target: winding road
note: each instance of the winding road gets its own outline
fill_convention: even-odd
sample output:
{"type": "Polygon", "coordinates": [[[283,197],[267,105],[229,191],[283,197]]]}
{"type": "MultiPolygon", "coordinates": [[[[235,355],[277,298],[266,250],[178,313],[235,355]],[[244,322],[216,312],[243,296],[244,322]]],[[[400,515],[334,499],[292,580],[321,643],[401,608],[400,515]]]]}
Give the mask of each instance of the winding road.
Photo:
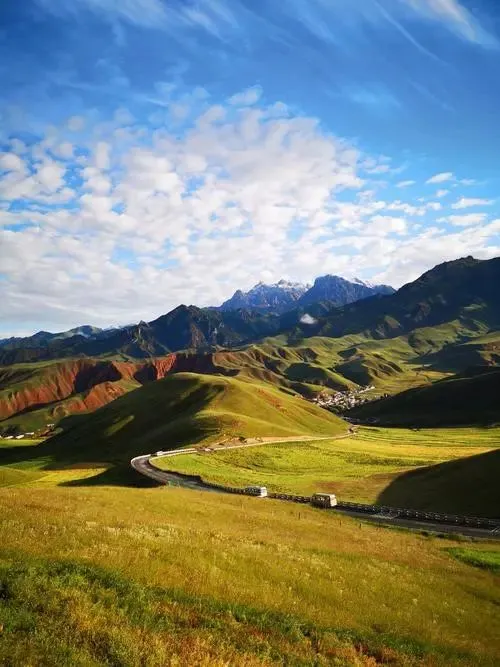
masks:
{"type": "MultiPolygon", "coordinates": [[[[294,442],[320,439],[312,435],[299,438],[295,437],[275,439],[263,438],[241,444],[216,446],[201,448],[189,448],[178,450],[157,452],[157,455],[145,454],[133,458],[130,463],[137,472],[163,485],[183,487],[188,489],[216,493],[229,493],[220,488],[213,488],[198,478],[162,470],[152,464],[151,460],[157,458],[169,458],[174,456],[201,452],[224,451],[289,441],[294,442]]],[[[500,540],[500,522],[493,528],[480,528],[434,521],[405,518],[397,516],[397,511],[377,514],[368,514],[364,511],[337,506],[331,509],[335,512],[383,526],[397,526],[422,531],[451,534],[459,534],[472,537],[500,540]]],[[[341,436],[337,436],[336,439],[349,437],[349,433],[341,436]]],[[[333,439],[329,436],[321,439],[333,439]]]]}

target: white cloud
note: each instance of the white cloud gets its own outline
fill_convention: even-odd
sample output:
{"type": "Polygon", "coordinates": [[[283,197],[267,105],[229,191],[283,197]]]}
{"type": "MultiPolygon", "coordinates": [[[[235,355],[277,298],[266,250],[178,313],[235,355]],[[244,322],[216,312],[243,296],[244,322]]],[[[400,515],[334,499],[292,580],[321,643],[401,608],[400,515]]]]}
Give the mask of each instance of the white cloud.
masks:
{"type": "MultiPolygon", "coordinates": [[[[246,290],[261,278],[273,282],[285,275],[307,282],[320,273],[361,274],[368,277],[396,265],[390,281],[405,280],[418,264],[413,249],[429,249],[424,268],[450,254],[445,242],[450,233],[443,228],[429,235],[429,218],[441,203],[383,199],[359,177],[367,170],[390,164],[389,158],[365,156],[346,141],[323,132],[315,119],[295,115],[283,105],[241,107],[210,105],[208,100],[189,100],[189,119],[174,130],[160,123],[153,129],[135,120],[129,128],[122,125],[126,110],[97,125],[91,114],[76,123],[86,134],[70,136],[73,156],[62,163],[53,159],[67,139],[73,120],[27,148],[22,158],[13,153],[3,154],[0,162],[18,168],[0,173],[0,199],[24,200],[25,208],[16,207],[16,211],[0,211],[0,225],[7,226],[0,238],[0,263],[3,275],[0,318],[18,328],[34,312],[48,325],[62,329],[84,321],[103,325],[156,317],[182,302],[210,305],[223,301],[238,287],[246,290]],[[400,248],[408,264],[398,260],[400,248]]],[[[470,251],[490,253],[498,230],[481,218],[481,236],[477,222],[456,215],[441,220],[452,225],[464,224],[476,240],[470,251]]],[[[462,240],[451,247],[462,250],[462,240]]]]}
{"type": "Polygon", "coordinates": [[[439,219],[448,222],[455,226],[469,226],[478,225],[484,223],[487,217],[485,213],[470,213],[472,214],[456,215],[452,215],[445,218],[439,219]]]}
{"type": "Polygon", "coordinates": [[[393,216],[377,215],[372,218],[369,224],[365,226],[363,232],[380,236],[384,236],[393,233],[400,235],[407,233],[407,223],[405,219],[394,217],[393,216]]]}
{"type": "Polygon", "coordinates": [[[52,192],[56,191],[63,186],[64,180],[65,168],[53,160],[47,159],[36,169],[36,179],[45,191],[52,192]]]}
{"type": "Polygon", "coordinates": [[[452,172],[444,172],[437,174],[430,178],[425,182],[428,184],[437,184],[442,183],[453,180],[454,176],[452,172]]]}
{"type": "Polygon", "coordinates": [[[95,149],[94,156],[94,163],[97,168],[103,170],[109,169],[110,165],[110,152],[111,148],[108,143],[100,141],[97,145],[95,149]]]}
{"type": "Polygon", "coordinates": [[[255,86],[250,88],[249,88],[242,92],[234,95],[229,99],[230,104],[237,106],[249,106],[253,105],[258,102],[262,95],[262,88],[259,86],[255,86]]]}
{"type": "Polygon", "coordinates": [[[313,317],[310,315],[306,313],[300,318],[300,322],[307,325],[312,325],[316,324],[317,320],[313,317]]]}
{"type": "Polygon", "coordinates": [[[11,172],[24,172],[25,168],[24,161],[17,155],[13,153],[4,153],[0,155],[0,170],[11,172]]]}
{"type": "Polygon", "coordinates": [[[395,185],[399,188],[404,188],[409,187],[415,184],[417,182],[413,180],[404,180],[406,181],[401,181],[395,185]]]}
{"type": "Polygon", "coordinates": [[[494,201],[490,199],[478,198],[470,198],[462,197],[462,198],[453,204],[452,203],[452,208],[457,210],[471,208],[471,207],[493,205],[494,201]]]}
{"type": "Polygon", "coordinates": [[[437,191],[435,196],[439,198],[445,197],[446,195],[450,193],[450,190],[445,189],[441,189],[437,191]]]}
{"type": "Polygon", "coordinates": [[[53,149],[53,153],[58,157],[69,160],[73,157],[73,147],[72,143],[65,141],[60,144],[53,149]]]}

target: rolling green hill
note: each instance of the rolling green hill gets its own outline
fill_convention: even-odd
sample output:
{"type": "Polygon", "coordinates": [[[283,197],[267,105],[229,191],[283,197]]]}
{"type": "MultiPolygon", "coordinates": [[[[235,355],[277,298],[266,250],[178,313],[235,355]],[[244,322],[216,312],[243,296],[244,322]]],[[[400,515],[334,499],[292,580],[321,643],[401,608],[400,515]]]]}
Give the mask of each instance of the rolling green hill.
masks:
{"type": "Polygon", "coordinates": [[[72,415],[61,422],[63,432],[36,448],[36,456],[47,456],[57,462],[106,462],[119,463],[128,462],[132,456],[160,449],[168,450],[204,441],[208,442],[237,437],[313,435],[334,435],[346,430],[345,423],[334,415],[293,394],[286,393],[268,384],[228,377],[179,373],[132,391],[88,415],[72,415]]]}
{"type": "Polygon", "coordinates": [[[476,424],[481,425],[500,424],[500,368],[483,368],[469,373],[465,373],[436,382],[430,385],[407,390],[394,396],[369,403],[354,409],[350,413],[352,417],[387,425],[431,427],[436,426],[469,425],[476,424]]]}
{"type": "MultiPolygon", "coordinates": [[[[500,429],[482,429],[478,428],[418,430],[360,427],[348,437],[292,442],[262,444],[257,448],[222,449],[208,453],[183,454],[173,457],[157,457],[153,465],[163,469],[201,476],[205,480],[231,486],[265,485],[270,491],[308,495],[315,492],[334,492],[341,500],[372,503],[393,481],[409,470],[485,453],[495,447],[500,437],[500,429]]],[[[490,505],[486,503],[481,511],[490,512],[490,505]]],[[[467,507],[463,501],[460,506],[467,507]]]]}

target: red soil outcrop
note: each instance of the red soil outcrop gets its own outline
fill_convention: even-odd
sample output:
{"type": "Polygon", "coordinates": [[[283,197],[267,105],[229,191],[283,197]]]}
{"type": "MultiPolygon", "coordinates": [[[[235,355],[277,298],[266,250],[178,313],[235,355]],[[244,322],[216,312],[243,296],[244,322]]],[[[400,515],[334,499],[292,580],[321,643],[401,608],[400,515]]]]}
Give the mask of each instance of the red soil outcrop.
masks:
{"type": "Polygon", "coordinates": [[[194,354],[180,353],[138,362],[86,359],[58,362],[40,367],[16,369],[11,367],[0,370],[0,385],[3,389],[0,394],[0,420],[6,419],[20,413],[54,405],[54,419],[70,413],[94,410],[110,402],[136,386],[161,379],[173,372],[195,372],[208,373],[218,371],[211,354],[194,354]],[[65,405],[56,406],[63,400],[65,405]]]}

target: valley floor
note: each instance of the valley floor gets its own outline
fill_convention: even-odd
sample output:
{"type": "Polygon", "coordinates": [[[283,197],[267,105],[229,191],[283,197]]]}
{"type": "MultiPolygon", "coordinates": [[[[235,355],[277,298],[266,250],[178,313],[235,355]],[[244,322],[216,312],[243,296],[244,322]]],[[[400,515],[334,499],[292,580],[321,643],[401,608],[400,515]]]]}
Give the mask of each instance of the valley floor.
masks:
{"type": "MultiPolygon", "coordinates": [[[[260,485],[266,486],[272,491],[305,494],[321,491],[336,493],[343,500],[374,503],[393,481],[409,471],[457,459],[479,455],[494,449],[500,441],[500,429],[482,429],[476,428],[420,430],[361,427],[348,438],[324,438],[314,441],[265,444],[257,448],[210,452],[200,451],[197,455],[190,454],[154,459],[156,466],[168,470],[201,476],[208,481],[235,486],[260,485]]],[[[419,499],[415,498],[414,502],[403,506],[419,507],[419,499]]],[[[491,508],[484,507],[483,511],[489,516],[491,508]]],[[[392,503],[398,505],[396,496],[392,503]]]]}

